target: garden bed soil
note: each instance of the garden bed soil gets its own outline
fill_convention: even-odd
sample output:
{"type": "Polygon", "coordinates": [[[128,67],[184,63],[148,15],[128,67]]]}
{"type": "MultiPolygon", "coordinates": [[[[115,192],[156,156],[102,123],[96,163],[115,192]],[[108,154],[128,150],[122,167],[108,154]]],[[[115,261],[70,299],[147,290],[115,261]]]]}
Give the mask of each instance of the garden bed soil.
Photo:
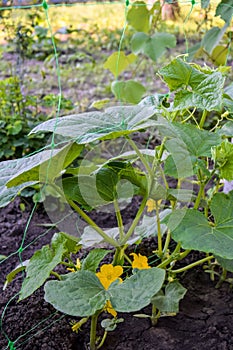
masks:
{"type": "MultiPolygon", "coordinates": [[[[208,274],[200,267],[199,267],[182,275],[180,281],[188,290],[180,305],[180,312],[176,316],[160,318],[156,327],[152,327],[148,319],[139,319],[130,314],[119,314],[118,316],[124,318],[124,322],[119,324],[116,330],[108,334],[103,350],[137,350],[181,350],[233,350],[233,294],[229,284],[225,283],[219,289],[215,288],[216,282],[211,281],[208,274]]],[[[54,310],[52,306],[43,300],[43,288],[37,291],[30,297],[18,303],[16,295],[21,287],[22,277],[18,276],[3,292],[2,287],[6,276],[19,262],[19,254],[14,254],[6,261],[0,265],[0,285],[1,289],[0,310],[2,317],[2,332],[0,336],[0,349],[13,349],[8,342],[17,340],[14,345],[14,349],[23,350],[83,350],[88,349],[89,330],[90,324],[85,324],[79,334],[72,332],[70,323],[74,318],[62,315],[54,310]]],[[[26,207],[26,211],[21,211],[19,205],[19,198],[7,207],[0,210],[0,232],[1,246],[0,254],[8,255],[16,251],[20,246],[25,228],[30,214],[30,206],[26,207]]],[[[48,218],[41,208],[36,211],[31,220],[25,241],[24,246],[36,238],[46,230],[40,224],[49,222],[48,218]]],[[[30,258],[35,250],[48,243],[55,231],[51,230],[50,232],[37,240],[22,253],[22,260],[30,258]]],[[[142,248],[144,254],[147,250],[149,255],[155,247],[155,241],[146,242],[142,248]]],[[[130,216],[134,214],[132,208],[128,215],[130,216]]],[[[149,306],[143,312],[150,312],[149,306]]]]}

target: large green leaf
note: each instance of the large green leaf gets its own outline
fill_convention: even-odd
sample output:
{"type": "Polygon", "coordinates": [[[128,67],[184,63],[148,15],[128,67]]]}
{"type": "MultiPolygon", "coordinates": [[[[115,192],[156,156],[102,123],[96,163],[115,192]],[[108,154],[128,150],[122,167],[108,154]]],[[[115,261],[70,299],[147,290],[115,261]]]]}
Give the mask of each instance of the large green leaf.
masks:
{"type": "Polygon", "coordinates": [[[143,194],[146,192],[147,184],[145,174],[133,167],[130,162],[116,161],[110,161],[96,170],[90,175],[81,175],[64,178],[62,183],[65,196],[69,199],[76,201],[86,209],[89,210],[98,206],[105,205],[111,202],[115,199],[123,199],[132,198],[133,195],[138,194],[143,194]]]}
{"type": "Polygon", "coordinates": [[[149,304],[152,296],[160,290],[163,284],[165,277],[165,271],[156,267],[146,270],[140,270],[123,282],[119,284],[119,280],[112,283],[107,291],[93,272],[85,270],[80,271],[63,276],[63,280],[59,281],[48,281],[45,285],[45,300],[53,305],[58,310],[68,315],[81,317],[93,315],[97,310],[101,310],[105,305],[108,299],[110,300],[113,307],[116,311],[127,312],[137,311],[149,304]]]}
{"type": "Polygon", "coordinates": [[[95,274],[90,271],[84,270],[80,271],[66,275],[64,280],[60,281],[48,281],[45,285],[45,300],[54,306],[58,310],[66,314],[73,316],[78,316],[83,317],[92,315],[98,310],[102,309],[106,303],[107,299],[107,292],[95,274]]]}
{"type": "Polygon", "coordinates": [[[223,20],[229,24],[232,18],[233,12],[233,0],[222,0],[218,6],[217,5],[215,16],[220,16],[223,20]]]}
{"type": "Polygon", "coordinates": [[[222,106],[222,90],[224,82],[224,79],[220,72],[216,72],[206,77],[194,88],[191,86],[193,90],[191,91],[185,90],[179,91],[175,94],[174,103],[174,109],[177,110],[189,108],[194,107],[200,108],[207,111],[216,110],[221,110],[222,106]]]}
{"type": "Polygon", "coordinates": [[[69,144],[60,149],[53,149],[45,151],[40,152],[34,155],[30,156],[26,158],[19,159],[19,165],[16,170],[15,174],[8,180],[7,185],[8,187],[16,186],[23,183],[31,181],[39,181],[47,183],[54,181],[55,177],[60,175],[63,170],[76,158],[78,157],[83,148],[83,146],[72,143],[74,144],[69,144]]]}
{"type": "Polygon", "coordinates": [[[20,295],[19,300],[25,299],[29,296],[43,284],[50,275],[51,271],[62,261],[62,258],[67,249],[65,246],[67,241],[62,237],[60,235],[60,240],[56,239],[52,244],[52,248],[48,245],[44,246],[39,250],[35,252],[26,268],[26,277],[23,282],[22,287],[20,291],[20,295]]]}
{"type": "Polygon", "coordinates": [[[183,299],[184,296],[187,290],[187,289],[182,286],[178,281],[173,281],[175,282],[169,283],[167,284],[165,288],[165,294],[161,291],[157,293],[158,294],[152,297],[151,303],[155,305],[157,309],[159,309],[161,313],[162,312],[169,313],[175,313],[179,312],[179,303],[181,299],[183,299]]]}
{"type": "Polygon", "coordinates": [[[142,129],[154,126],[155,122],[151,118],[155,114],[153,107],[137,106],[120,106],[108,108],[105,112],[96,111],[73,115],[66,116],[56,119],[49,120],[39,125],[33,129],[31,133],[46,132],[54,132],[62,136],[66,139],[75,141],[80,144],[85,144],[100,139],[109,139],[116,138],[123,135],[127,135],[139,130],[142,129]]]}
{"type": "Polygon", "coordinates": [[[5,206],[11,202],[20,192],[22,189],[28,186],[35,184],[37,182],[33,181],[26,182],[23,184],[19,185],[12,188],[8,188],[7,185],[8,181],[12,178],[19,172],[21,173],[26,166],[27,164],[27,158],[21,158],[19,159],[12,160],[6,161],[4,161],[0,163],[0,208],[5,206]]]}
{"type": "Polygon", "coordinates": [[[105,167],[109,168],[115,171],[118,175],[120,179],[128,180],[130,182],[141,189],[142,194],[146,191],[147,187],[146,175],[135,167],[134,168],[130,162],[118,161],[114,161],[112,160],[105,164],[105,167]]]}
{"type": "Polygon", "coordinates": [[[134,54],[130,54],[126,56],[124,52],[120,51],[121,52],[115,52],[109,57],[108,58],[104,64],[104,68],[107,69],[109,69],[113,74],[116,77],[128,67],[128,65],[129,65],[135,61],[136,57],[134,54]]]}
{"type": "Polygon", "coordinates": [[[149,304],[150,304],[152,296],[158,292],[161,288],[163,284],[165,277],[165,270],[154,267],[153,268],[142,270],[140,270],[130,277],[126,279],[123,283],[117,284],[114,283],[109,287],[108,291],[110,295],[110,300],[113,307],[116,311],[123,312],[133,312],[141,309],[149,304]]]}
{"type": "Polygon", "coordinates": [[[142,53],[147,56],[151,58],[153,61],[157,61],[166,51],[167,48],[172,48],[176,46],[176,38],[174,35],[167,33],[155,33],[154,35],[150,36],[144,33],[139,32],[135,34],[134,33],[131,44],[132,50],[135,54],[142,53]]]}
{"type": "Polygon", "coordinates": [[[171,230],[173,239],[178,242],[181,242],[183,248],[188,249],[192,249],[215,254],[223,258],[230,259],[232,258],[233,244],[233,191],[227,195],[223,193],[218,193],[214,196],[210,206],[211,213],[214,218],[214,223],[208,221],[206,217],[201,212],[191,209],[182,209],[174,211],[165,221],[169,229],[171,230]]]}
{"type": "Polygon", "coordinates": [[[134,2],[132,7],[129,10],[127,14],[127,22],[134,28],[138,31],[144,32],[148,32],[149,31],[150,23],[150,12],[147,8],[145,2],[141,1],[138,1],[134,2]]]}
{"type": "Polygon", "coordinates": [[[165,147],[170,154],[165,161],[165,167],[164,169],[167,175],[177,178],[184,178],[192,175],[196,172],[196,168],[198,168],[202,165],[198,157],[211,156],[211,149],[221,143],[221,139],[220,134],[198,129],[195,125],[189,124],[181,124],[174,122],[172,123],[167,121],[163,118],[158,118],[157,123],[157,128],[162,136],[167,137],[167,141],[165,143],[165,147]]]}
{"type": "Polygon", "coordinates": [[[177,110],[188,109],[192,107],[200,108],[208,111],[215,110],[219,110],[222,108],[223,98],[223,87],[225,79],[221,72],[208,69],[205,70],[196,65],[192,65],[185,62],[179,58],[177,58],[163,68],[159,72],[163,79],[167,84],[171,91],[180,90],[175,93],[173,109],[177,110]]]}
{"type": "MultiPolygon", "coordinates": [[[[156,123],[158,128],[161,135],[169,139],[178,141],[176,142],[182,141],[183,147],[187,148],[188,152],[192,155],[197,157],[202,156],[207,156],[207,157],[211,156],[211,148],[220,144],[221,142],[221,138],[217,133],[209,132],[208,130],[204,130],[198,129],[195,125],[189,124],[181,124],[174,122],[172,123],[167,121],[163,118],[158,118],[156,123]]],[[[175,145],[171,144],[171,147],[167,146],[170,152],[173,146],[175,145]]]]}
{"type": "Polygon", "coordinates": [[[140,102],[143,95],[146,91],[145,87],[141,84],[133,80],[130,80],[126,81],[114,81],[111,86],[111,89],[113,93],[118,100],[134,104],[136,104],[140,102]]]}

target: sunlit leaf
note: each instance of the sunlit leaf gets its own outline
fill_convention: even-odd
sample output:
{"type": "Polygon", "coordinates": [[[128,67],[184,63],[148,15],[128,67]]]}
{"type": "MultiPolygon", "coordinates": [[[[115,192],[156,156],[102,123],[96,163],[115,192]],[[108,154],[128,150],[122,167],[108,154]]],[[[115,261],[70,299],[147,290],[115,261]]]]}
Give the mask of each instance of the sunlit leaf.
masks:
{"type": "Polygon", "coordinates": [[[213,71],[209,69],[202,69],[197,65],[192,65],[185,62],[181,58],[177,58],[163,68],[159,72],[163,79],[167,84],[171,91],[176,91],[174,99],[174,109],[177,110],[193,107],[200,108],[208,111],[215,110],[219,110],[222,108],[223,98],[223,87],[225,78],[220,71],[213,71]]]}
{"type": "Polygon", "coordinates": [[[121,136],[130,134],[141,129],[156,125],[154,121],[150,118],[155,114],[153,107],[137,106],[119,106],[117,107],[111,107],[106,109],[105,112],[96,111],[72,115],[62,117],[49,120],[39,125],[31,131],[31,133],[46,132],[54,132],[64,137],[65,140],[71,140],[80,144],[86,144],[86,143],[101,139],[103,140],[116,138],[121,136]]]}
{"type": "Polygon", "coordinates": [[[225,65],[226,63],[228,52],[228,48],[224,46],[216,46],[212,52],[211,58],[216,65],[225,65]]]}
{"type": "Polygon", "coordinates": [[[109,69],[116,78],[121,72],[122,72],[132,63],[136,60],[136,56],[134,54],[124,55],[126,54],[122,51],[118,52],[114,52],[111,56],[110,55],[104,64],[104,68],[107,69],[109,69]]]}
{"type": "Polygon", "coordinates": [[[134,2],[132,7],[129,10],[127,14],[127,20],[128,24],[132,26],[135,29],[140,32],[147,32],[149,31],[150,23],[150,12],[147,8],[145,2],[141,1],[137,1],[135,2],[134,2]]]}

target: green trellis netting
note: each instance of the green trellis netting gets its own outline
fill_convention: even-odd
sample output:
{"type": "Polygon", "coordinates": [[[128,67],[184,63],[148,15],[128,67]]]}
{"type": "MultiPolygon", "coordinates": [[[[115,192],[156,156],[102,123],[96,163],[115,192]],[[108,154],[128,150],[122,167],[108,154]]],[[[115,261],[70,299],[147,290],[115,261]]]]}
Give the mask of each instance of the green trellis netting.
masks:
{"type": "MultiPolygon", "coordinates": [[[[126,1],[126,2],[117,1],[109,2],[78,2],[71,0],[65,3],[59,0],[55,0],[38,2],[39,1],[15,0],[11,1],[3,0],[0,6],[0,28],[2,32],[0,35],[0,44],[3,48],[6,43],[5,37],[7,32],[3,32],[7,22],[11,20],[20,23],[27,12],[27,16],[31,10],[33,16],[38,9],[44,18],[49,38],[46,44],[51,46],[50,54],[43,59],[52,62],[53,67],[52,72],[53,75],[52,86],[44,84],[44,92],[47,88],[49,92],[54,91],[55,99],[52,104],[52,109],[49,110],[55,120],[61,115],[64,78],[61,77],[60,61],[60,57],[57,46],[57,37],[64,41],[69,40],[69,35],[73,32],[79,33],[84,29],[79,26],[78,20],[82,21],[81,25],[86,28],[86,39],[88,42],[88,30],[92,30],[92,36],[98,36],[98,27],[92,27],[93,18],[89,17],[88,9],[95,7],[101,8],[108,7],[109,14],[104,13],[106,30],[112,24],[118,31],[117,37],[110,40],[115,41],[116,52],[115,67],[109,63],[105,63],[106,68],[109,68],[115,77],[115,82],[119,82],[118,79],[120,74],[124,69],[122,66],[122,49],[124,45],[131,22],[138,31],[143,31],[139,16],[134,20],[128,14],[134,6],[151,9],[155,2],[153,1],[147,3],[126,1]],[[77,18],[76,28],[74,28],[75,19],[72,24],[72,29],[63,18],[63,9],[72,9],[74,18],[77,18]],[[115,23],[114,16],[116,12],[121,14],[121,23],[115,23]],[[61,28],[54,27],[53,23],[55,17],[61,28]],[[1,14],[8,12],[8,20],[1,16],[1,14]],[[112,12],[111,8],[117,10],[112,12]]],[[[192,55],[192,38],[190,32],[196,32],[189,24],[194,22],[200,34],[200,41],[208,54],[209,45],[214,45],[221,39],[227,28],[231,28],[231,22],[233,11],[233,1],[229,0],[216,1],[201,0],[203,1],[181,1],[177,2],[181,12],[182,20],[177,24],[168,20],[169,26],[169,34],[173,29],[175,34],[184,38],[182,48],[180,52],[175,52],[175,54],[184,55],[188,53],[192,55]],[[211,5],[213,15],[218,5],[220,15],[214,19],[209,28],[207,22],[208,13],[207,8],[211,5]],[[207,38],[203,42],[203,32],[208,30],[212,27],[212,31],[207,38]],[[202,14],[199,18],[197,13],[202,14]]],[[[17,294],[10,298],[1,312],[0,325],[1,336],[6,340],[6,347],[2,350],[11,349],[21,349],[24,344],[36,335],[43,333],[55,323],[59,322],[66,316],[62,316],[57,312],[53,313],[43,320],[37,323],[30,329],[25,328],[21,335],[16,339],[11,336],[5,328],[5,322],[8,316],[8,311],[11,303],[18,299],[19,295],[17,294]]],[[[42,237],[46,236],[51,230],[51,226],[47,229],[41,228],[41,233],[36,239],[26,245],[25,241],[30,241],[30,237],[27,237],[29,225],[37,209],[37,205],[40,199],[39,196],[29,216],[27,223],[24,229],[20,246],[14,251],[8,254],[4,259],[0,260],[0,269],[4,270],[6,265],[13,256],[18,256],[18,266],[23,265],[22,253],[42,237]]],[[[56,136],[56,123],[51,137],[44,148],[52,155],[59,141],[56,136]]],[[[225,65],[232,65],[226,60],[229,56],[231,48],[231,30],[228,31],[228,41],[226,48],[225,65]]],[[[16,67],[11,68],[16,70],[19,75],[24,68],[25,62],[17,57],[15,59],[16,67]]],[[[103,54],[102,66],[112,52],[107,54],[109,48],[106,48],[106,38],[102,37],[99,41],[103,40],[105,46],[103,54]]],[[[119,127],[128,122],[127,116],[123,114],[122,118],[119,122],[119,127]]],[[[79,76],[77,82],[80,91],[84,83],[81,76],[79,76]]],[[[120,102],[115,102],[121,108],[123,105],[122,95],[118,95],[120,102]]],[[[0,248],[0,257],[5,255],[4,250],[0,248]]],[[[166,1],[163,6],[171,5],[172,1],[166,1]]],[[[45,75],[42,63],[40,75],[45,75]]],[[[50,165],[48,161],[47,166],[47,174],[50,170],[50,165]]],[[[30,80],[30,77],[24,75],[24,79],[30,80]]],[[[155,79],[150,77],[155,86],[156,84],[155,79]]],[[[79,49],[78,43],[76,49],[78,54],[79,49]]],[[[165,29],[165,23],[160,27],[165,29]]],[[[64,63],[69,67],[69,61],[64,63]]],[[[98,129],[92,132],[98,134],[98,129]]],[[[82,41],[79,45],[86,45],[82,41]]],[[[154,89],[151,85],[150,92],[154,89]]],[[[0,296],[4,293],[1,289],[0,296]]],[[[105,80],[101,84],[106,85],[105,80]]],[[[66,82],[66,90],[69,83],[66,82]]],[[[74,86],[72,91],[76,91],[74,86]]],[[[69,218],[70,213],[66,213],[69,218]]],[[[79,95],[74,97],[78,99],[79,95]]],[[[95,101],[89,101],[90,104],[95,101]]],[[[54,224],[58,224],[58,220],[54,224]]],[[[77,74],[80,74],[77,69],[77,74]]],[[[104,30],[102,34],[104,37],[104,30]]]]}

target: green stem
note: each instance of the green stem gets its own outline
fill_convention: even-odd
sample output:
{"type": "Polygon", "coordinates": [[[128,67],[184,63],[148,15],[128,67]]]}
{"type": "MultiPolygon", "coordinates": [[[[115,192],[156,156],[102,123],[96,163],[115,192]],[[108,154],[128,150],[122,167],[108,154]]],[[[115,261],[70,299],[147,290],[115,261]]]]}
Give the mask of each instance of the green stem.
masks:
{"type": "Polygon", "coordinates": [[[205,183],[201,183],[200,186],[198,194],[196,200],[194,204],[194,209],[198,209],[199,207],[200,202],[202,198],[204,189],[205,187],[205,183]]]}
{"type": "Polygon", "coordinates": [[[157,314],[157,309],[155,305],[153,303],[152,305],[152,313],[151,320],[152,326],[155,326],[157,324],[159,316],[160,316],[160,314],[159,310],[157,314]]]}
{"type": "Polygon", "coordinates": [[[57,272],[51,271],[50,274],[54,276],[59,280],[61,280],[61,278],[59,274],[57,272]]]}
{"type": "Polygon", "coordinates": [[[208,261],[215,258],[214,257],[213,255],[207,257],[197,261],[182,268],[175,270],[170,270],[171,272],[177,274],[175,273],[180,273],[188,270],[196,266],[208,261]]]}
{"type": "Polygon", "coordinates": [[[200,129],[202,129],[206,120],[207,114],[207,110],[204,110],[202,114],[202,115],[199,125],[200,129]]]}
{"type": "Polygon", "coordinates": [[[185,258],[191,251],[192,250],[185,250],[184,252],[180,253],[180,255],[178,259],[179,260],[181,260],[185,258]]]}
{"type": "Polygon", "coordinates": [[[100,349],[103,345],[107,336],[107,333],[109,333],[105,330],[104,334],[101,341],[97,347],[97,349],[100,349]]]}
{"type": "Polygon", "coordinates": [[[132,262],[128,256],[126,256],[128,255],[124,253],[124,257],[126,261],[127,260],[130,265],[132,266],[132,262]]]}
{"type": "Polygon", "coordinates": [[[159,213],[159,208],[158,201],[155,201],[156,210],[156,214],[157,230],[158,246],[158,255],[161,259],[163,254],[162,247],[162,238],[161,229],[159,213]]]}
{"type": "Polygon", "coordinates": [[[117,199],[115,199],[114,202],[115,213],[116,215],[119,231],[120,240],[123,239],[124,235],[125,235],[124,233],[124,229],[123,222],[120,210],[117,199]]]}
{"type": "MultiPolygon", "coordinates": [[[[150,176],[151,182],[152,180],[154,176],[154,175],[150,166],[143,154],[142,154],[132,139],[130,139],[127,135],[126,138],[133,149],[136,153],[139,158],[147,171],[149,176],[150,176]]],[[[149,188],[150,190],[150,185],[149,188]]]]}
{"type": "Polygon", "coordinates": [[[164,243],[163,253],[165,257],[169,246],[169,245],[171,238],[171,233],[169,229],[166,236],[165,245],[164,243]]]}
{"type": "Polygon", "coordinates": [[[172,253],[170,257],[162,262],[156,267],[160,268],[164,268],[171,262],[175,260],[177,260],[177,255],[179,252],[181,247],[181,243],[179,242],[178,242],[175,249],[172,253]]]}
{"type": "Polygon", "coordinates": [[[122,266],[124,262],[124,252],[127,246],[125,245],[126,246],[117,247],[114,255],[113,262],[112,261],[113,266],[120,265],[122,266]]]}
{"type": "Polygon", "coordinates": [[[134,230],[138,223],[145,208],[147,201],[147,197],[145,196],[142,201],[135,218],[132,223],[128,231],[124,237],[120,242],[120,244],[121,246],[126,244],[128,240],[132,235],[134,231],[134,230]]]}
{"type": "Polygon", "coordinates": [[[91,322],[90,339],[90,350],[96,350],[96,334],[97,322],[99,314],[99,312],[96,312],[95,314],[91,316],[91,322]]]}
{"type": "Polygon", "coordinates": [[[119,245],[117,241],[110,237],[98,226],[97,225],[88,215],[71,200],[67,200],[70,205],[91,227],[96,230],[99,234],[105,241],[106,242],[115,247],[118,247],[119,245]]]}

